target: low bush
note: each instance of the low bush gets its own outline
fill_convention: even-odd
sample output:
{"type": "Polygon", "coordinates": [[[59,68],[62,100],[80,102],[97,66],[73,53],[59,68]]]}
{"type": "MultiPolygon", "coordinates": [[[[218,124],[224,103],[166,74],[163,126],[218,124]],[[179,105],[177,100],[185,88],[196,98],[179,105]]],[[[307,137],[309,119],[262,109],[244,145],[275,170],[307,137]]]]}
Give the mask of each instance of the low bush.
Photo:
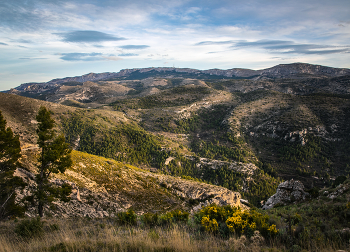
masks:
{"type": "Polygon", "coordinates": [[[20,236],[24,238],[29,238],[42,236],[44,232],[43,227],[43,223],[39,217],[31,219],[25,219],[23,220],[15,226],[15,233],[19,236],[20,236]]]}
{"type": "Polygon", "coordinates": [[[164,225],[168,225],[172,223],[173,223],[173,214],[170,212],[168,212],[159,216],[158,221],[159,225],[166,226],[164,225]]]}
{"type": "Polygon", "coordinates": [[[174,210],[170,212],[169,212],[159,215],[156,213],[146,213],[141,216],[141,219],[145,225],[152,227],[157,225],[160,226],[168,225],[177,222],[187,222],[189,218],[189,213],[184,211],[178,210],[174,210]]]}
{"type": "Polygon", "coordinates": [[[189,213],[184,211],[179,210],[175,210],[170,213],[174,216],[173,217],[174,221],[178,221],[187,222],[189,217],[189,213]]]}
{"type": "Polygon", "coordinates": [[[133,210],[131,209],[129,209],[125,212],[121,212],[117,213],[117,222],[121,225],[136,225],[137,221],[137,216],[133,210]]]}
{"type": "Polygon", "coordinates": [[[219,231],[222,236],[228,236],[227,232],[232,233],[239,235],[239,236],[243,234],[249,237],[253,236],[254,231],[259,231],[266,238],[270,238],[275,237],[278,233],[278,231],[275,224],[269,225],[268,222],[269,218],[268,215],[264,215],[253,209],[249,210],[243,210],[238,207],[225,206],[221,207],[214,204],[208,206],[203,208],[200,212],[196,214],[196,218],[207,232],[216,233],[219,231]]]}
{"type": "Polygon", "coordinates": [[[144,224],[151,227],[156,226],[158,223],[159,215],[156,213],[146,213],[142,215],[142,218],[141,218],[144,224]]]}

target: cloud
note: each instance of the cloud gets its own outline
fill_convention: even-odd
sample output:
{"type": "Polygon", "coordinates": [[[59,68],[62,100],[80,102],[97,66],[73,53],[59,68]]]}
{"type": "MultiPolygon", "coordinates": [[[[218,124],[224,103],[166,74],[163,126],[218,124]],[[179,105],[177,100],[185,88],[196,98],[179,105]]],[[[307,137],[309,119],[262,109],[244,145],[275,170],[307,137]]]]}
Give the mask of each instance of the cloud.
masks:
{"type": "Polygon", "coordinates": [[[203,41],[195,44],[196,46],[205,45],[218,45],[227,44],[231,44],[235,41],[203,41]]]}
{"type": "Polygon", "coordinates": [[[97,61],[104,60],[104,59],[101,53],[64,53],[60,54],[57,54],[61,56],[60,59],[67,61],[97,61]]]}
{"type": "Polygon", "coordinates": [[[4,45],[7,46],[8,44],[1,42],[0,41],[0,45],[4,45]]]}
{"type": "Polygon", "coordinates": [[[131,56],[137,56],[140,54],[128,53],[120,53],[122,54],[118,54],[118,56],[122,56],[126,57],[131,56]]]}
{"type": "Polygon", "coordinates": [[[48,59],[46,58],[32,58],[28,57],[24,57],[22,58],[18,58],[21,60],[31,60],[44,59],[48,59]]]}
{"type": "Polygon", "coordinates": [[[115,36],[101,32],[95,31],[72,31],[74,32],[60,33],[54,33],[62,37],[64,42],[85,43],[92,43],[110,41],[116,41],[125,40],[125,38],[115,36]]]}
{"type": "Polygon", "coordinates": [[[236,49],[249,48],[253,48],[264,49],[274,53],[293,54],[291,53],[298,54],[316,54],[321,55],[339,53],[350,53],[350,47],[328,45],[306,44],[298,44],[292,41],[274,40],[259,40],[251,42],[247,41],[239,41],[234,44],[231,48],[236,49]]]}
{"type": "Polygon", "coordinates": [[[102,56],[103,59],[110,61],[117,61],[122,60],[122,58],[115,56],[102,56]]]}
{"type": "Polygon", "coordinates": [[[61,59],[65,61],[108,61],[118,61],[123,59],[112,54],[106,56],[101,53],[97,53],[93,52],[94,53],[60,53],[55,55],[60,55],[60,59],[61,59]]]}
{"type": "Polygon", "coordinates": [[[125,49],[144,49],[149,47],[151,46],[145,45],[123,45],[125,46],[120,46],[120,48],[125,49]]]}
{"type": "Polygon", "coordinates": [[[34,43],[32,41],[24,39],[18,39],[16,40],[11,40],[12,42],[23,43],[27,44],[32,43],[34,43]]]}

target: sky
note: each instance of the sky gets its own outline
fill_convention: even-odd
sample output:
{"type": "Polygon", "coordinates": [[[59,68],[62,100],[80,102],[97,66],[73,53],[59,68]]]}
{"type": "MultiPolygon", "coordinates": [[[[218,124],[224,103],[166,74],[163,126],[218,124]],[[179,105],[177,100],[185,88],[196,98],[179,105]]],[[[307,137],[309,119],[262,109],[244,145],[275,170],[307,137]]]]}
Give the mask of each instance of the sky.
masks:
{"type": "Polygon", "coordinates": [[[215,68],[224,69],[239,68],[262,69],[281,64],[300,62],[345,68],[350,68],[350,0],[232,0],[202,1],[180,0],[174,1],[152,0],[0,0],[0,91],[16,87],[23,83],[32,82],[45,82],[55,78],[78,76],[89,73],[116,72],[128,68],[165,67],[193,68],[202,70],[215,68]]]}

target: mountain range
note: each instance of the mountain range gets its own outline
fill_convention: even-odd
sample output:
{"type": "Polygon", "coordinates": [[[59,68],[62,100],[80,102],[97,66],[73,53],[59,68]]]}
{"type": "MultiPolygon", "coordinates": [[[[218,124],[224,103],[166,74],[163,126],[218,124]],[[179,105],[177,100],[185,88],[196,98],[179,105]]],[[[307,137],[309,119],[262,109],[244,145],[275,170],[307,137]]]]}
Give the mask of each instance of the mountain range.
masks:
{"type": "Polygon", "coordinates": [[[124,69],[116,73],[115,72],[97,73],[91,73],[80,76],[55,79],[45,83],[25,83],[14,89],[21,91],[29,91],[33,85],[40,85],[48,87],[62,84],[68,82],[78,82],[82,83],[88,81],[96,81],[113,79],[117,78],[124,79],[132,79],[134,75],[143,74],[149,74],[167,77],[169,78],[184,75],[191,75],[194,77],[205,79],[212,76],[212,78],[253,78],[257,79],[266,78],[294,78],[311,76],[326,77],[335,77],[347,75],[350,75],[350,69],[340,68],[335,68],[318,65],[314,65],[303,63],[295,63],[291,64],[282,64],[269,68],[261,70],[255,70],[239,68],[235,68],[227,70],[214,69],[206,70],[201,70],[186,68],[164,67],[160,67],[124,69]]]}

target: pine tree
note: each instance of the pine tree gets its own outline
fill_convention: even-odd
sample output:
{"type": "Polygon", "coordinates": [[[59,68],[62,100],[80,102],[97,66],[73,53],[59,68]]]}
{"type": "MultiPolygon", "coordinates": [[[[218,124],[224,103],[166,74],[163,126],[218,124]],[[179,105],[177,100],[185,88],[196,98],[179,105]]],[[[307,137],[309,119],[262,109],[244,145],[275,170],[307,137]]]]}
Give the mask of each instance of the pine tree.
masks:
{"type": "Polygon", "coordinates": [[[14,135],[10,127],[6,128],[6,122],[0,110],[0,220],[10,216],[18,215],[22,215],[24,212],[24,208],[19,206],[15,201],[16,195],[16,189],[23,188],[25,184],[21,178],[13,175],[18,165],[18,160],[21,156],[21,151],[19,137],[18,135],[14,135]]]}
{"type": "Polygon", "coordinates": [[[63,135],[56,136],[54,128],[55,122],[51,117],[51,111],[48,111],[45,107],[41,107],[36,118],[38,122],[37,135],[38,133],[38,144],[41,151],[38,161],[39,161],[39,172],[36,177],[37,188],[36,189],[35,196],[38,202],[38,212],[40,217],[42,217],[44,205],[52,201],[56,197],[62,196],[63,199],[64,197],[71,192],[67,189],[67,185],[60,191],[52,187],[52,186],[49,182],[49,176],[53,173],[64,173],[66,169],[72,165],[71,154],[70,156],[71,150],[68,143],[66,143],[63,135]]]}

